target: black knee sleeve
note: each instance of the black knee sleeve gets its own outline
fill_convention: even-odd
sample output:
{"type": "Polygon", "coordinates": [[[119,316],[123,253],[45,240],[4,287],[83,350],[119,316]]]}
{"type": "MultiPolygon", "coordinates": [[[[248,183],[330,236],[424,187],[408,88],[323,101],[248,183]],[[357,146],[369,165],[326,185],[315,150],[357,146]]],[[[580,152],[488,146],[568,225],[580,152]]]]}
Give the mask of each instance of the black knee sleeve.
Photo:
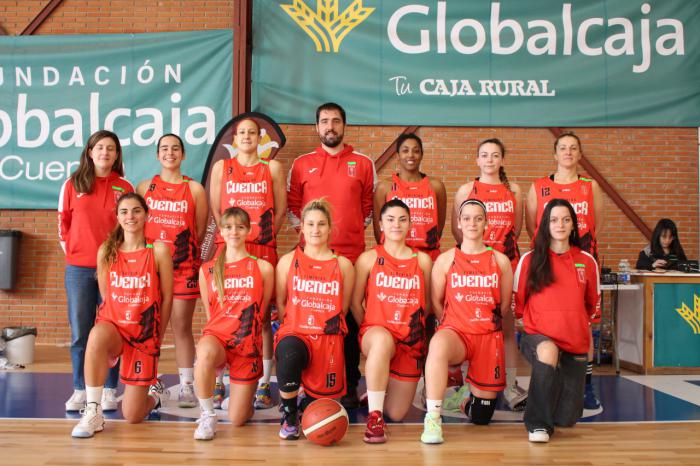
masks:
{"type": "Polygon", "coordinates": [[[308,365],[309,357],[308,351],[303,341],[297,337],[293,336],[286,336],[278,343],[275,351],[276,365],[276,371],[279,389],[283,392],[293,392],[299,389],[303,369],[308,365]]]}
{"type": "Polygon", "coordinates": [[[496,399],[486,399],[473,396],[475,395],[470,395],[470,401],[468,405],[466,414],[470,417],[473,424],[480,425],[488,425],[493,417],[496,405],[496,399]]]}

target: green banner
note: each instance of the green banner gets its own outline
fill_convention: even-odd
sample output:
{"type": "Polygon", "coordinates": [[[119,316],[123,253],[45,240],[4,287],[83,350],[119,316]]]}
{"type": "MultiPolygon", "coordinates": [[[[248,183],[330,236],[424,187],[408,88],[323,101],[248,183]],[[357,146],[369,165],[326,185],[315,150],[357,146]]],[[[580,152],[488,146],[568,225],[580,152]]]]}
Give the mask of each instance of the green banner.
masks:
{"type": "Polygon", "coordinates": [[[531,126],[700,126],[700,2],[683,0],[583,0],[569,3],[551,0],[469,1],[255,0],[253,14],[252,108],[285,123],[313,123],[316,105],[331,100],[345,106],[351,123],[381,125],[531,126]]]}
{"type": "Polygon", "coordinates": [[[654,284],[654,294],[653,363],[655,367],[700,367],[700,284],[654,284]]]}
{"type": "Polygon", "coordinates": [[[10,37],[0,37],[0,191],[0,208],[33,209],[56,208],[60,187],[77,166],[82,149],[91,133],[103,128],[114,131],[120,138],[123,150],[126,177],[134,184],[159,172],[160,168],[155,156],[157,139],[164,133],[175,133],[183,138],[187,150],[182,172],[196,179],[201,178],[209,148],[216,136],[218,127],[230,118],[232,106],[232,80],[233,33],[229,30],[147,34],[10,37]]]}

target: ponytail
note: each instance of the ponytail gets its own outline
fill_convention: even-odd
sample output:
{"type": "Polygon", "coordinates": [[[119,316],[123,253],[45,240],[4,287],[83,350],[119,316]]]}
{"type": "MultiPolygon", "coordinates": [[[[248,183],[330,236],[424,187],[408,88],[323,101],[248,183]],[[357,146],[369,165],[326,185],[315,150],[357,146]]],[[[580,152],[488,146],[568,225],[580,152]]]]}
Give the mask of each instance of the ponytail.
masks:
{"type": "Polygon", "coordinates": [[[506,174],[503,166],[499,166],[499,179],[504,186],[510,191],[512,191],[506,174]]]}
{"type": "Polygon", "coordinates": [[[117,225],[110,233],[107,239],[102,244],[103,257],[102,266],[108,267],[116,262],[117,254],[118,250],[124,242],[124,232],[120,224],[117,225]]]}

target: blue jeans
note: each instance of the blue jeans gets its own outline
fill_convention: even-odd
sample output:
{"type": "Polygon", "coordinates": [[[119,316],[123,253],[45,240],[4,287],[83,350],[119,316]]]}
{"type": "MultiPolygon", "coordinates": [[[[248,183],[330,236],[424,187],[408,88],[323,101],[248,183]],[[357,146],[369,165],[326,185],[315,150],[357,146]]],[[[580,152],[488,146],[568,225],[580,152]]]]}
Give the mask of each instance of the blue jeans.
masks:
{"type": "Polygon", "coordinates": [[[537,357],[537,345],[544,341],[552,341],[544,335],[523,333],[520,342],[520,349],[523,356],[532,364],[532,369],[527,402],[524,417],[525,427],[531,432],[536,429],[546,429],[549,434],[553,433],[555,426],[569,427],[574,425],[582,415],[585,378],[587,361],[587,354],[574,354],[560,350],[558,364],[556,368],[550,366],[539,361],[537,357]]]}
{"type": "MultiPolygon", "coordinates": [[[[64,282],[66,290],[68,309],[68,317],[71,330],[71,345],[70,349],[72,363],[73,385],[75,390],[85,390],[84,368],[85,353],[89,334],[95,322],[97,307],[101,302],[95,268],[66,265],[64,282]]],[[[105,386],[109,388],[116,388],[119,380],[119,362],[115,367],[110,369],[105,386]]]]}

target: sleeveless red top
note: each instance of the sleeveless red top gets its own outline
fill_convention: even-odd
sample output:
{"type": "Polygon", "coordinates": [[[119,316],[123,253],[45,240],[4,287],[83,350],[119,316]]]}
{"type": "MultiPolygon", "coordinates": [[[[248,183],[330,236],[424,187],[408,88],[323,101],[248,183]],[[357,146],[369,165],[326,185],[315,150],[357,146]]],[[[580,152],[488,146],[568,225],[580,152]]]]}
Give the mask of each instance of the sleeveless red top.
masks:
{"type": "Polygon", "coordinates": [[[210,317],[203,331],[203,335],[211,335],[215,336],[224,342],[227,350],[235,350],[237,354],[250,357],[256,357],[262,354],[262,323],[264,310],[261,308],[263,299],[263,279],[256,259],[249,256],[238,261],[224,264],[224,296],[222,305],[214,278],[214,269],[215,259],[205,263],[202,268],[205,278],[205,286],[207,286],[210,317]]]}
{"type": "Polygon", "coordinates": [[[420,345],[422,348],[425,337],[425,286],[423,273],[419,265],[418,257],[416,252],[408,259],[397,259],[388,254],[382,245],[374,247],[377,253],[377,259],[370,272],[366,289],[366,309],[362,327],[380,326],[389,330],[398,341],[408,346],[420,345]]]}
{"type": "Polygon", "coordinates": [[[409,207],[412,227],[406,240],[408,246],[425,250],[440,249],[440,240],[438,230],[438,217],[437,196],[430,183],[430,179],[426,176],[417,182],[402,181],[397,174],[392,174],[391,188],[386,197],[386,201],[397,198],[403,201],[409,207]]]}
{"type": "Polygon", "coordinates": [[[513,270],[517,266],[520,256],[515,229],[515,215],[516,199],[514,193],[503,184],[489,184],[474,180],[472,189],[467,199],[478,199],[486,205],[488,227],[484,233],[484,244],[504,254],[510,259],[513,270]]]}
{"type": "Polygon", "coordinates": [[[114,324],[126,343],[147,354],[158,356],[159,352],[161,335],[159,335],[160,323],[160,305],[161,301],[159,277],[157,271],[154,252],[152,244],[147,244],[145,248],[130,252],[118,251],[115,263],[111,264],[108,271],[106,295],[103,302],[98,309],[97,322],[108,321],[114,324]]]}
{"type": "MultiPolygon", "coordinates": [[[[148,217],[145,229],[145,236],[150,240],[159,240],[169,246],[173,257],[174,270],[176,274],[180,271],[198,271],[200,263],[199,256],[199,243],[196,230],[196,205],[190,189],[189,182],[191,178],[183,175],[183,183],[174,184],[163,181],[159,175],[154,176],[150,185],[144,196],[149,208],[148,217]]],[[[197,281],[196,273],[191,279],[197,281]]]]}
{"type": "Polygon", "coordinates": [[[296,247],[287,279],[287,301],[285,306],[284,319],[280,329],[281,333],[296,333],[310,335],[333,334],[344,334],[348,332],[342,312],[343,288],[343,277],[337,257],[327,260],[321,261],[313,259],[304,254],[300,247],[296,247]]]}
{"type": "Polygon", "coordinates": [[[535,180],[535,190],[537,197],[537,207],[535,237],[544,210],[548,202],[553,199],[564,199],[571,203],[577,215],[578,231],[582,250],[591,254],[597,259],[598,255],[595,222],[594,198],[591,179],[581,177],[572,183],[562,184],[554,182],[553,175],[535,180]]]}
{"type": "MultiPolygon", "coordinates": [[[[249,214],[251,223],[251,230],[246,241],[250,243],[254,243],[271,247],[275,247],[276,243],[274,232],[274,205],[273,184],[268,162],[262,160],[258,163],[249,167],[241,165],[235,157],[224,161],[220,200],[221,214],[229,207],[239,207],[243,209],[249,214]]],[[[217,243],[224,243],[219,233],[217,237],[217,243]]]]}
{"type": "Polygon", "coordinates": [[[501,330],[501,305],[500,286],[501,270],[497,263],[494,252],[490,247],[482,253],[473,255],[464,253],[456,247],[454,260],[447,273],[444,303],[444,311],[441,326],[448,326],[468,334],[485,334],[501,330]]]}

